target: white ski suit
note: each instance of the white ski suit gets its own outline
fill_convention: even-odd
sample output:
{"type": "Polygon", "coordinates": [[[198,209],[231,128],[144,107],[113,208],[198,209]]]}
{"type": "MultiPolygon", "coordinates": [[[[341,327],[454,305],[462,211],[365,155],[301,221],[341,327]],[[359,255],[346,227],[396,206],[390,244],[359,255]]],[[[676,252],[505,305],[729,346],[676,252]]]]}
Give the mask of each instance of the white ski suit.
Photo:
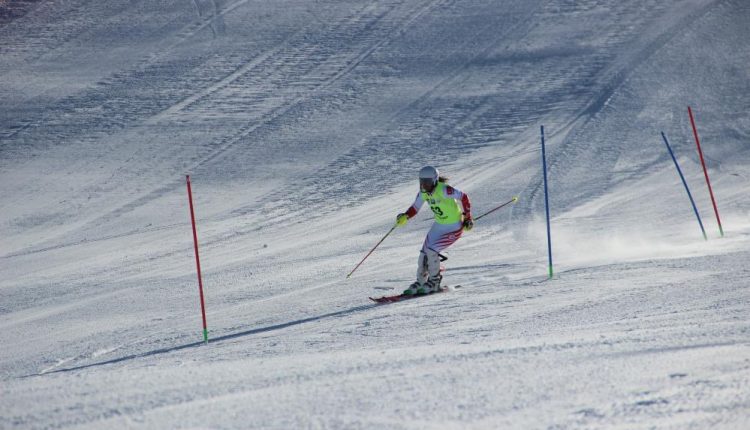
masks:
{"type": "Polygon", "coordinates": [[[424,242],[418,259],[417,280],[420,284],[426,282],[428,278],[438,278],[440,274],[440,264],[439,253],[453,244],[461,237],[463,230],[463,220],[471,218],[471,205],[467,194],[440,181],[431,194],[420,190],[412,206],[404,213],[410,218],[414,217],[419,211],[426,200],[435,215],[435,222],[430,229],[424,242]]]}

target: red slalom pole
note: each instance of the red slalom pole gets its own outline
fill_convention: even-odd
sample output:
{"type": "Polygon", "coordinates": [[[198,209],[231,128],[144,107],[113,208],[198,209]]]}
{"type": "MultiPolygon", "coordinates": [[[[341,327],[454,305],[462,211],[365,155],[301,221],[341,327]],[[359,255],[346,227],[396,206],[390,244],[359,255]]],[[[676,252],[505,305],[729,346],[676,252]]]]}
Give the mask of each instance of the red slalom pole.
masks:
{"type": "Polygon", "coordinates": [[[688,106],[688,111],[692,127],[695,140],[697,145],[697,149],[699,154],[708,188],[710,195],[713,207],[717,220],[721,236],[724,237],[724,234],[718,211],[717,205],[715,200],[706,166],[703,153],[701,147],[699,138],[696,127],[692,110],[690,106],[688,106]]]}
{"type": "Polygon", "coordinates": [[[208,334],[205,310],[205,305],[203,291],[202,280],[198,247],[198,243],[194,211],[190,179],[189,175],[186,175],[187,188],[188,192],[190,212],[191,217],[196,263],[199,287],[201,310],[202,314],[203,330],[204,341],[208,344],[208,334]]]}

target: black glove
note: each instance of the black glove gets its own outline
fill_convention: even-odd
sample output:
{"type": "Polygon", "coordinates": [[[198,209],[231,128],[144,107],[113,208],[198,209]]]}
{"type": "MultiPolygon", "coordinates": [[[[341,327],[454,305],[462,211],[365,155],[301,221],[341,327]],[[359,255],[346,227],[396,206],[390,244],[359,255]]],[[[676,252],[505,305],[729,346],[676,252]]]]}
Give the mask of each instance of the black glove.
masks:
{"type": "Polygon", "coordinates": [[[472,229],[474,225],[473,218],[472,220],[471,216],[468,216],[464,219],[463,224],[463,230],[468,232],[468,231],[472,230],[472,229]]]}

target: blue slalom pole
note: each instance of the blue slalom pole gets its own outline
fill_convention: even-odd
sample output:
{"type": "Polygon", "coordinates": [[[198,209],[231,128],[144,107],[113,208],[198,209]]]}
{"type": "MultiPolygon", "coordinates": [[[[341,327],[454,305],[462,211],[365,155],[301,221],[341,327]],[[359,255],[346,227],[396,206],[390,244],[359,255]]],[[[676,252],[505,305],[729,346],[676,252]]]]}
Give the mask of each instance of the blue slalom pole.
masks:
{"type": "Polygon", "coordinates": [[[680,177],[684,186],[686,190],[694,211],[701,229],[704,239],[707,240],[707,236],[696,205],[693,198],[686,181],[677,161],[672,149],[664,132],[662,130],[661,134],[669,152],[673,160],[680,177]]]}
{"type": "Polygon", "coordinates": [[[549,266],[549,278],[551,279],[553,275],[552,250],[551,245],[551,233],[550,224],[549,205],[548,192],[547,171],[545,145],[544,132],[544,128],[543,124],[540,128],[541,132],[542,157],[543,167],[545,202],[547,233],[548,256],[549,266]]]}

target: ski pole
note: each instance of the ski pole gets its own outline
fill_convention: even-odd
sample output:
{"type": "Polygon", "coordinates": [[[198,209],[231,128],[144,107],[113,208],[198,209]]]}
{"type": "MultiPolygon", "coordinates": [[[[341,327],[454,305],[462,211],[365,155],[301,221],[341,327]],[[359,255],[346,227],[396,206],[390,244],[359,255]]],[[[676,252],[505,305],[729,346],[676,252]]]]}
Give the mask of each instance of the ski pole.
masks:
{"type": "Polygon", "coordinates": [[[518,201],[518,197],[514,196],[512,199],[493,209],[475,218],[474,217],[474,221],[477,221],[483,217],[492,213],[512,203],[514,203],[518,201]]]}
{"type": "Polygon", "coordinates": [[[368,253],[347,276],[347,280],[360,266],[375,250],[396,228],[399,224],[394,224],[394,225],[386,234],[368,253]]]}

